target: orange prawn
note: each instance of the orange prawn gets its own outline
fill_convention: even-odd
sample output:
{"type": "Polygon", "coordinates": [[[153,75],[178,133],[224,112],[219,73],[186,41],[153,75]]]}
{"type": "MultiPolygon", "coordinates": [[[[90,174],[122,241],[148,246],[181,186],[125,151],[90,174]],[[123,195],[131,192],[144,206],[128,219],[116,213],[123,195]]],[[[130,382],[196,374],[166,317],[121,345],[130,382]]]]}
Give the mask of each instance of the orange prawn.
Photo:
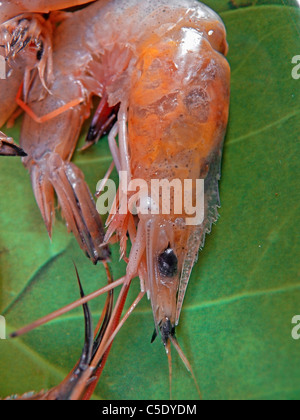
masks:
{"type": "MultiPolygon", "coordinates": [[[[125,194],[121,191],[115,202],[116,212],[109,216],[106,242],[115,234],[121,245],[121,256],[126,254],[127,231],[133,244],[128,259],[126,279],[127,284],[138,274],[141,281],[141,292],[147,294],[151,301],[156,329],[167,347],[174,334],[179,318],[188,281],[200,247],[204,244],[205,235],[217,219],[217,208],[219,204],[218,184],[223,143],[228,119],[230,87],[230,67],[224,56],[227,52],[226,32],[221,19],[208,7],[194,0],[168,2],[163,0],[151,1],[131,1],[123,2],[115,0],[107,3],[101,8],[102,36],[103,62],[110,64],[109,68],[113,70],[114,54],[118,50],[118,67],[130,57],[130,61],[122,75],[107,82],[107,76],[100,80],[106,88],[109,106],[121,105],[117,122],[108,137],[116,166],[120,172],[126,173],[129,181],[143,179],[150,189],[152,179],[172,181],[176,179],[181,181],[205,179],[205,217],[201,224],[190,226],[186,223],[187,213],[175,214],[175,196],[171,197],[170,215],[138,212],[137,230],[134,218],[129,210],[123,214],[123,208],[129,208],[133,193],[125,194]],[[119,134],[119,148],[113,139],[119,134]],[[107,36],[106,26],[111,28],[111,36],[107,36]]],[[[153,197],[139,193],[140,208],[151,207],[153,197]]],[[[92,14],[97,5],[92,5],[85,11],[92,14]]]]}
{"type": "MultiPolygon", "coordinates": [[[[30,115],[25,115],[21,137],[21,145],[30,156],[22,160],[30,170],[37,199],[49,230],[52,210],[48,203],[53,203],[52,186],[56,189],[67,223],[70,209],[65,204],[75,192],[79,201],[85,199],[86,194],[77,193],[78,179],[82,179],[71,164],[63,162],[69,160],[92,95],[96,95],[102,98],[94,117],[87,138],[87,147],[100,138],[117,111],[117,119],[108,137],[114,163],[120,174],[125,173],[128,181],[143,180],[147,188],[136,195],[121,188],[107,222],[108,229],[103,242],[120,241],[121,255],[128,263],[125,277],[113,283],[110,287],[123,286],[101,343],[99,354],[105,354],[119,329],[145,294],[151,301],[155,326],[154,339],[159,333],[170,359],[170,346],[172,342],[187,367],[191,369],[175,338],[175,329],[178,324],[188,282],[200,248],[204,245],[205,237],[218,217],[219,197],[218,187],[223,143],[228,119],[230,92],[230,67],[225,57],[228,49],[224,24],[217,14],[203,4],[195,0],[153,0],[98,1],[84,9],[74,13],[60,25],[55,34],[53,61],[54,79],[49,92],[41,99],[42,83],[36,78],[29,93],[27,103],[32,113],[46,115],[55,112],[58,102],[66,111],[42,123],[30,115]],[[153,180],[180,181],[183,185],[185,180],[195,181],[204,179],[204,219],[193,224],[187,222],[189,214],[186,209],[178,213],[175,208],[177,197],[175,193],[170,194],[170,214],[163,213],[160,204],[148,194],[153,180]],[[140,278],[141,292],[121,322],[120,318],[131,282],[136,275],[140,278]],[[61,154],[62,139],[67,137],[75,143],[61,154]],[[133,243],[127,259],[126,254],[128,236],[133,243]],[[139,203],[135,217],[131,212],[134,203],[139,203]],[[79,31],[82,21],[88,29],[88,33],[79,31]]],[[[95,364],[82,375],[81,380],[88,382],[91,375],[101,376],[95,364]]],[[[98,191],[99,195],[107,182],[112,169],[112,165],[98,191]]],[[[85,397],[91,395],[95,382],[86,392],[85,397]]],[[[30,327],[42,325],[44,318],[30,327]]],[[[194,185],[192,189],[195,197],[196,189],[194,185]]]]}

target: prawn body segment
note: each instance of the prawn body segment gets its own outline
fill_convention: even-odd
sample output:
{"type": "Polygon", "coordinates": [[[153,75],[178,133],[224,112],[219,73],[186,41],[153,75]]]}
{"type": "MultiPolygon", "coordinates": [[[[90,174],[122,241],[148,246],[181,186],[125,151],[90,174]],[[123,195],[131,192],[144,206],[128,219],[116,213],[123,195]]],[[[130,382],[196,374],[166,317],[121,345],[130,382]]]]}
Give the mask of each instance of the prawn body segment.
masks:
{"type": "Polygon", "coordinates": [[[28,105],[32,111],[38,115],[50,115],[57,112],[57,108],[62,107],[69,103],[76,103],[76,97],[80,103],[42,123],[36,121],[29,115],[25,115],[22,127],[20,145],[28,152],[28,157],[23,159],[23,163],[30,173],[34,192],[49,234],[51,237],[54,214],[54,190],[58,198],[58,201],[69,230],[73,232],[81,247],[94,262],[108,258],[110,253],[107,248],[102,247],[104,235],[101,219],[97,212],[93,198],[84,180],[84,175],[70,160],[73,154],[82,125],[87,113],[85,99],[80,104],[82,92],[79,85],[73,83],[73,79],[68,80],[57,75],[51,87],[51,95],[47,93],[45,97],[39,101],[35,99],[40,93],[41,84],[38,78],[30,93],[28,105]],[[59,99],[64,91],[64,99],[59,99]]]}

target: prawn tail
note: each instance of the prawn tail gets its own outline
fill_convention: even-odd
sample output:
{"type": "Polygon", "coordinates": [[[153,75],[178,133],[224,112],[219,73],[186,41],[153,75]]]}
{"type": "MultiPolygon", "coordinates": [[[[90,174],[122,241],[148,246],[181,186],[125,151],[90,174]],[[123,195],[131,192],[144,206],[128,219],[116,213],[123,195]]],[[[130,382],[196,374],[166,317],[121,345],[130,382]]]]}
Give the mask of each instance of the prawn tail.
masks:
{"type": "Polygon", "coordinates": [[[12,139],[7,137],[2,133],[0,131],[0,156],[18,156],[23,157],[27,156],[23,149],[18,146],[18,145],[14,143],[12,139]]]}
{"type": "Polygon", "coordinates": [[[69,231],[73,233],[81,247],[95,265],[99,261],[104,261],[110,258],[110,252],[108,246],[103,246],[104,236],[104,231],[101,219],[96,209],[95,203],[88,187],[84,179],[83,173],[72,163],[63,161],[60,155],[52,153],[44,158],[41,165],[34,165],[31,171],[32,182],[37,202],[45,222],[48,232],[51,238],[52,227],[54,216],[54,190],[57,196],[58,202],[61,209],[62,215],[66,222],[69,231]]]}

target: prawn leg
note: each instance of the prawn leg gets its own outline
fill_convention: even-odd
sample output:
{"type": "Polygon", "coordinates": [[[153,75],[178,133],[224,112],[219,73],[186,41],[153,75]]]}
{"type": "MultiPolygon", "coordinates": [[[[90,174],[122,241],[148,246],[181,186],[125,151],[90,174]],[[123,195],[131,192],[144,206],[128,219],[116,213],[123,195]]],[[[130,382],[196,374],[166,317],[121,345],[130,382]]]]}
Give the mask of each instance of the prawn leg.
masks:
{"type": "Polygon", "coordinates": [[[48,114],[44,115],[41,117],[37,116],[26,103],[21,99],[21,95],[23,88],[22,84],[16,98],[16,102],[22,110],[28,114],[34,121],[40,124],[44,124],[43,123],[52,119],[59,115],[63,114],[65,112],[69,109],[84,102],[83,98],[76,99],[64,105],[48,114]]]}
{"type": "Polygon", "coordinates": [[[14,143],[12,139],[7,137],[1,132],[0,133],[0,155],[3,156],[19,156],[23,157],[27,156],[25,152],[18,145],[14,143]]]}

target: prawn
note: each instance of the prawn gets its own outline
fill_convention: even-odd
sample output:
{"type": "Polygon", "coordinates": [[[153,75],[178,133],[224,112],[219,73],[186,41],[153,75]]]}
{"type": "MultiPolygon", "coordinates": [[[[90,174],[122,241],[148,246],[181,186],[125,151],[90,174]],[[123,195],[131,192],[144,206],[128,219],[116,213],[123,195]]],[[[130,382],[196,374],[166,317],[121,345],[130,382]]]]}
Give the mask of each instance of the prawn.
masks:
{"type": "MultiPolygon", "coordinates": [[[[222,149],[228,119],[230,88],[230,67],[225,57],[228,49],[224,24],[216,13],[203,4],[193,0],[164,1],[128,1],[112,0],[99,8],[97,3],[78,13],[66,25],[76,24],[79,18],[89,23],[89,40],[95,51],[101,51],[101,63],[91,63],[103,87],[103,97],[107,99],[109,108],[119,104],[118,120],[108,137],[116,167],[121,172],[125,172],[130,180],[143,179],[149,187],[152,179],[182,180],[191,179],[195,181],[200,178],[205,179],[205,219],[200,225],[190,226],[186,222],[187,213],[175,214],[175,196],[171,201],[171,215],[137,213],[137,229],[132,215],[129,210],[123,214],[122,209],[129,208],[133,193],[125,194],[121,192],[115,202],[117,211],[109,216],[107,233],[105,239],[108,243],[115,233],[121,245],[121,256],[125,256],[128,231],[132,244],[128,260],[126,279],[128,283],[138,274],[141,281],[141,292],[146,292],[151,301],[156,331],[161,333],[163,343],[167,346],[178,324],[187,284],[200,247],[204,244],[205,237],[218,217],[219,196],[218,189],[222,149]],[[98,26],[91,23],[102,21],[101,34],[98,26]],[[114,140],[118,134],[119,147],[114,140]],[[106,63],[105,72],[102,67],[106,63]],[[122,66],[125,70],[120,74],[122,66]]],[[[140,193],[140,208],[149,207],[153,197],[140,193]]]]}
{"type": "Polygon", "coordinates": [[[18,105],[16,101],[17,94],[23,82],[25,95],[27,94],[31,82],[33,70],[37,69],[44,85],[46,88],[45,75],[45,68],[48,68],[47,75],[50,80],[52,73],[52,67],[51,63],[52,57],[52,47],[51,43],[52,29],[52,25],[41,16],[37,14],[24,14],[10,20],[2,23],[0,27],[0,41],[2,47],[1,56],[5,58],[5,78],[0,80],[0,87],[3,100],[0,102],[0,126],[3,126],[15,111],[18,105]]]}
{"type": "MultiPolygon", "coordinates": [[[[71,178],[67,169],[59,171],[64,165],[58,153],[48,152],[60,148],[61,138],[77,139],[84,117],[83,109],[88,105],[87,94],[94,93],[102,98],[99,108],[106,111],[120,104],[117,121],[109,136],[110,144],[116,167],[128,175],[129,180],[144,179],[150,187],[151,179],[179,180],[205,178],[205,220],[198,226],[188,226],[185,221],[187,214],[176,215],[172,207],[170,216],[138,214],[138,228],[136,233],[131,213],[121,214],[122,202],[114,215],[109,216],[106,243],[115,232],[121,244],[121,256],[125,255],[128,231],[133,242],[127,269],[128,280],[141,273],[142,290],[146,291],[151,300],[156,328],[161,330],[165,344],[178,322],[184,295],[193,265],[206,234],[216,220],[219,201],[218,187],[222,147],[228,118],[230,73],[229,65],[224,55],[228,52],[224,26],[219,16],[206,6],[194,0],[174,1],[171,6],[167,0],[147,1],[97,1],[85,9],[76,12],[59,26],[55,34],[54,69],[54,81],[51,87],[52,95],[47,95],[44,100],[38,101],[40,83],[34,85],[30,93],[28,103],[32,111],[46,114],[57,108],[57,99],[64,94],[63,104],[78,100],[82,102],[53,120],[40,124],[25,114],[21,135],[21,145],[30,157],[23,159],[25,166],[30,169],[33,181],[40,184],[37,200],[47,206],[51,200],[47,191],[47,176],[41,181],[43,172],[47,172],[57,191],[61,190],[64,177],[71,178]],[[81,22],[85,22],[89,34],[78,31],[81,22]],[[119,134],[119,148],[113,139],[119,134]]],[[[101,110],[92,123],[92,132],[98,125],[102,126],[103,114],[101,110]]],[[[62,159],[68,160],[73,146],[69,146],[62,159]]],[[[133,194],[120,198],[129,203],[133,194]]],[[[143,197],[147,204],[152,197],[143,197]]],[[[60,198],[61,206],[64,207],[64,200],[60,198]]],[[[43,215],[51,213],[45,209],[43,215]]],[[[81,202],[80,192],[76,195],[81,202]]]]}
{"type": "MultiPolygon", "coordinates": [[[[175,347],[185,364],[189,365],[178,344],[175,335],[188,282],[200,248],[204,246],[205,237],[218,217],[220,170],[223,144],[228,120],[230,92],[230,67],[225,57],[228,50],[225,27],[219,16],[205,5],[195,0],[154,0],[113,0],[96,2],[85,9],[76,12],[59,26],[55,34],[54,65],[55,77],[51,89],[52,93],[38,102],[40,81],[36,81],[28,97],[28,106],[35,112],[50,113],[57,107],[56,98],[64,94],[62,105],[79,98],[81,102],[66,111],[79,132],[79,121],[83,116],[79,109],[88,105],[87,96],[94,94],[102,98],[87,136],[87,147],[98,140],[106,123],[118,108],[116,121],[108,136],[109,143],[115,166],[120,174],[126,173],[128,181],[143,180],[151,191],[151,180],[166,180],[170,183],[174,180],[204,180],[204,220],[193,225],[187,222],[188,215],[185,209],[179,215],[175,208],[175,192],[170,198],[170,212],[166,215],[153,197],[141,190],[136,196],[120,187],[107,222],[107,232],[104,239],[105,244],[116,240],[120,242],[121,255],[128,263],[125,277],[114,283],[123,286],[103,340],[103,346],[107,347],[122,324],[119,320],[131,282],[137,275],[140,279],[141,291],[125,318],[146,293],[151,302],[155,327],[153,339],[160,334],[169,358],[171,342],[175,347]],[[136,198],[139,204],[135,218],[130,210],[136,198]],[[126,258],[128,236],[133,244],[126,258]],[[83,21],[88,32],[78,30],[83,21]],[[159,212],[151,212],[154,206],[159,212]]],[[[67,115],[61,115],[41,125],[26,114],[21,135],[21,144],[31,157],[22,159],[34,178],[41,182],[41,174],[46,173],[58,192],[62,186],[59,180],[69,171],[60,171],[65,166],[54,153],[42,156],[38,146],[46,143],[50,133],[56,136],[58,142],[70,132],[64,123],[67,115]],[[32,135],[40,140],[36,144],[32,135]]],[[[98,190],[99,195],[111,174],[112,165],[98,190]]],[[[39,193],[46,194],[44,187],[39,193]]],[[[40,199],[44,204],[50,200],[40,199]]]]}
{"type": "MultiPolygon", "coordinates": [[[[58,51],[63,41],[53,35],[53,20],[40,14],[59,8],[87,3],[83,1],[73,1],[58,2],[53,1],[51,5],[47,2],[29,2],[24,7],[17,2],[21,12],[29,11],[2,23],[1,28],[1,37],[5,50],[5,58],[12,68],[12,73],[5,79],[0,81],[2,92],[7,94],[6,102],[2,102],[0,107],[1,119],[0,124],[2,126],[15,109],[18,104],[33,117],[25,102],[34,102],[41,111],[53,108],[41,118],[37,118],[30,124],[24,118],[24,127],[21,138],[21,150],[27,149],[27,155],[23,162],[30,172],[35,196],[45,222],[48,233],[51,239],[54,216],[54,188],[57,193],[59,202],[69,230],[73,231],[81,247],[95,264],[100,260],[106,260],[109,256],[108,247],[102,247],[104,233],[100,217],[96,210],[94,201],[80,170],[69,162],[73,154],[82,124],[88,114],[87,100],[80,98],[73,99],[72,96],[83,93],[74,79],[65,84],[63,80],[65,73],[61,71],[66,63],[59,64],[55,61],[56,67],[53,71],[53,42],[57,43],[58,51]],[[24,99],[20,100],[23,92],[24,99]]],[[[1,22],[16,10],[12,7],[15,2],[9,2],[3,11],[1,22]]],[[[75,73],[78,67],[78,63],[72,66],[75,73]]]]}

